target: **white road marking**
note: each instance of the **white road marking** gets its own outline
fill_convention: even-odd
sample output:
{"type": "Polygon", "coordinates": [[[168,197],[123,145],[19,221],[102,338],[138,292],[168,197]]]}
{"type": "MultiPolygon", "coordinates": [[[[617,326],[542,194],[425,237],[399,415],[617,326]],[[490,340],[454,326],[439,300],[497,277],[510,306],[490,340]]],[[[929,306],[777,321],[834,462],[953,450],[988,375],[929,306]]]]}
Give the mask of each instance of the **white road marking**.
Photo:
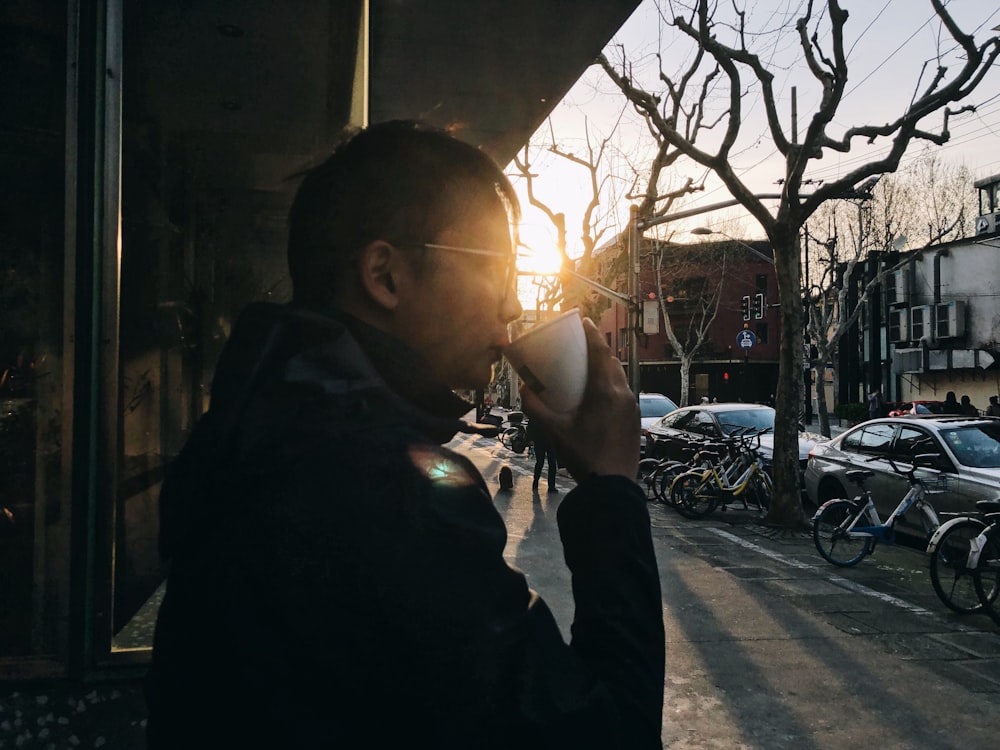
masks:
{"type": "MultiPolygon", "coordinates": [[[[826,575],[826,580],[833,584],[860,594],[871,597],[918,615],[927,616],[935,616],[932,612],[924,608],[888,594],[874,590],[850,580],[836,575],[826,575]]],[[[723,538],[788,566],[801,569],[820,572],[817,567],[788,557],[760,546],[721,529],[708,527],[709,531],[723,538]]]]}

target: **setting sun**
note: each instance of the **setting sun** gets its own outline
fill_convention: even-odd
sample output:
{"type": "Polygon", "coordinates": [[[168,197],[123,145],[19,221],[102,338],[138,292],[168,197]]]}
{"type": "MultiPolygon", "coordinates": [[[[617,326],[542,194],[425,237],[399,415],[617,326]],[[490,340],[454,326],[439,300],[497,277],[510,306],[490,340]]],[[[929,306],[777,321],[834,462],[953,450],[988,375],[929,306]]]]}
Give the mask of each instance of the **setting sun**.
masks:
{"type": "Polygon", "coordinates": [[[521,245],[518,255],[518,270],[520,275],[546,275],[559,273],[562,265],[562,259],[556,247],[550,245],[536,246],[521,245]]]}

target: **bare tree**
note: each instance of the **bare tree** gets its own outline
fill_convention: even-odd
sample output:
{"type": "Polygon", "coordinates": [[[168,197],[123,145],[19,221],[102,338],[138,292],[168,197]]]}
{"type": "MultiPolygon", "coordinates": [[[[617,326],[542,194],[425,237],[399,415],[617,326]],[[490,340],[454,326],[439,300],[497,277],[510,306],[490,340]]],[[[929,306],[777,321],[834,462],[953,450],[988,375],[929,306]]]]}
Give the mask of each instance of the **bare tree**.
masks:
{"type": "Polygon", "coordinates": [[[672,296],[669,302],[663,290],[671,287],[664,275],[663,262],[666,255],[664,246],[656,241],[652,255],[659,306],[664,321],[666,337],[679,360],[680,387],[679,402],[681,406],[687,405],[690,388],[690,372],[692,364],[708,340],[712,324],[717,316],[727,270],[728,252],[726,245],[689,246],[682,249],[677,246],[669,246],[670,281],[681,284],[683,289],[680,295],[672,296]],[[685,313],[671,316],[670,307],[682,307],[685,313]]]}
{"type": "MultiPolygon", "coordinates": [[[[595,254],[608,228],[608,211],[600,212],[608,181],[607,173],[601,178],[602,163],[607,156],[614,130],[595,146],[592,142],[589,124],[585,123],[585,157],[557,143],[550,126],[550,143],[546,150],[584,170],[589,180],[589,201],[582,214],[580,228],[583,253],[575,260],[568,257],[565,214],[554,210],[537,196],[534,189],[535,174],[532,170],[530,141],[513,161],[518,173],[525,181],[529,204],[543,212],[556,230],[557,242],[564,270],[573,270],[608,287],[622,287],[627,268],[628,253],[625,233],[620,233],[609,241],[610,262],[598,264],[595,254]]],[[[630,201],[638,200],[640,213],[645,216],[663,216],[685,195],[704,188],[690,176],[671,188],[661,188],[661,183],[669,177],[668,169],[683,154],[660,139],[649,163],[639,167],[623,159],[631,173],[629,185],[622,197],[630,201]]],[[[697,324],[687,317],[681,336],[671,323],[669,310],[661,295],[659,301],[668,339],[681,364],[682,387],[680,397],[683,404],[687,396],[686,386],[692,361],[707,339],[709,327],[717,312],[722,275],[713,293],[698,295],[697,324]]],[[[567,283],[568,275],[538,279],[537,309],[552,309],[561,302],[580,305],[588,315],[597,320],[610,303],[608,297],[588,293],[584,285],[567,283]]],[[[655,252],[650,254],[657,279],[656,288],[660,290],[662,254],[655,252]]]]}
{"type": "Polygon", "coordinates": [[[747,44],[760,38],[747,30],[747,14],[734,5],[733,17],[724,20],[719,3],[699,0],[690,3],[672,2],[660,10],[666,22],[696,47],[680,75],[661,74],[662,92],[654,95],[634,82],[627,64],[601,56],[598,63],[645,120],[649,129],[685,156],[713,171],[729,192],[760,224],[771,244],[775,259],[781,324],[774,467],[775,495],[766,522],[783,527],[797,527],[803,522],[799,492],[797,446],[799,405],[802,401],[803,307],[801,303],[801,263],[799,235],[808,218],[826,201],[851,194],[860,182],[896,170],[911,141],[925,141],[939,145],[949,140],[949,120],[953,115],[974,109],[970,104],[954,109],[949,105],[965,100],[985,78],[1000,52],[1000,40],[994,37],[981,44],[957,26],[942,0],[929,0],[944,34],[961,52],[955,71],[944,66],[942,51],[933,79],[902,108],[902,113],[891,122],[850,127],[838,136],[830,132],[844,98],[848,79],[848,54],[844,32],[849,16],[838,0],[806,1],[795,24],[801,58],[822,94],[800,141],[779,114],[774,71],[747,44]],[[759,91],[766,116],[769,138],[784,160],[781,196],[774,214],[734,168],[733,157],[744,120],[743,104],[750,84],[759,91]],[[805,177],[811,164],[829,152],[848,153],[858,139],[870,143],[887,143],[887,149],[837,178],[817,186],[805,177]],[[707,107],[717,100],[706,95],[721,91],[723,116],[714,120],[725,126],[710,149],[700,148],[679,113],[708,123],[707,107]],[[943,117],[938,129],[921,127],[923,119],[936,112],[943,117]],[[689,96],[688,85],[696,77],[704,83],[690,88],[700,93],[689,96]]]}
{"type": "MultiPolygon", "coordinates": [[[[596,144],[592,143],[589,123],[585,119],[584,124],[584,157],[557,143],[553,132],[547,151],[581,168],[587,176],[590,192],[588,202],[582,213],[579,238],[583,247],[583,253],[577,261],[589,267],[595,249],[608,229],[605,215],[601,213],[602,195],[609,178],[607,169],[602,172],[602,162],[606,155],[614,130],[596,144]]],[[[563,268],[575,268],[576,263],[568,256],[566,218],[564,213],[555,211],[536,195],[534,181],[537,176],[532,170],[532,154],[533,144],[529,141],[524,147],[521,154],[515,156],[513,163],[519,174],[525,181],[526,191],[530,205],[541,211],[549,220],[556,230],[557,246],[563,268]]],[[[540,277],[536,282],[539,287],[537,309],[552,309],[564,299],[565,293],[560,276],[545,278],[540,277]]]]}

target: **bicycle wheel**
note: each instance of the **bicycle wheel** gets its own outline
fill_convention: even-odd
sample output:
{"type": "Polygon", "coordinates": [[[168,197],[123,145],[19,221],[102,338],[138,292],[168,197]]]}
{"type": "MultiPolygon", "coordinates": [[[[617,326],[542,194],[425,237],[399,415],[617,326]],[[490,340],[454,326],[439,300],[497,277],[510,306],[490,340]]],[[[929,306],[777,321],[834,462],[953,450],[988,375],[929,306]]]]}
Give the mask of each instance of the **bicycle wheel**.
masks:
{"type": "Polygon", "coordinates": [[[769,477],[763,472],[759,472],[752,478],[750,486],[746,489],[751,493],[748,499],[750,503],[755,505],[762,511],[766,511],[769,509],[773,488],[769,477]]]}
{"type": "Polygon", "coordinates": [[[642,487],[646,494],[647,501],[656,499],[658,494],[657,487],[659,476],[658,478],[657,472],[661,462],[659,459],[649,458],[639,460],[637,479],[637,483],[642,487]]]}
{"type": "Polygon", "coordinates": [[[672,465],[664,467],[659,473],[658,478],[658,483],[656,489],[656,500],[670,506],[675,507],[674,500],[671,490],[674,482],[679,475],[690,470],[685,465],[678,462],[672,465]]]}
{"type": "Polygon", "coordinates": [[[524,452],[527,447],[527,441],[526,437],[522,431],[518,430],[511,438],[510,445],[510,449],[516,453],[520,454],[524,452]]]}
{"type": "Polygon", "coordinates": [[[680,473],[671,486],[671,497],[674,507],[684,516],[692,519],[704,517],[714,510],[718,501],[712,485],[710,472],[696,472],[680,473]]]}
{"type": "Polygon", "coordinates": [[[516,427],[507,427],[499,433],[498,438],[501,444],[507,449],[511,449],[512,441],[514,437],[518,435],[519,431],[516,427]]]}
{"type": "MultiPolygon", "coordinates": [[[[862,508],[848,500],[838,500],[830,503],[823,508],[814,522],[813,536],[816,547],[822,557],[832,564],[842,567],[852,566],[860,562],[872,549],[872,538],[868,536],[850,536],[846,530],[862,512],[862,508]]],[[[859,525],[867,525],[866,521],[859,525]]]]}
{"type": "Polygon", "coordinates": [[[961,614],[967,614],[980,611],[981,604],[972,572],[968,569],[967,562],[970,549],[970,542],[986,527],[983,522],[971,518],[956,523],[948,529],[940,539],[930,556],[929,565],[930,577],[934,590],[942,602],[952,610],[961,614]]]}
{"type": "Polygon", "coordinates": [[[974,585],[981,604],[981,609],[1000,626],[1000,611],[996,604],[998,592],[1000,588],[1000,534],[1000,530],[995,523],[987,535],[985,544],[979,558],[978,564],[973,572],[974,585]]]}

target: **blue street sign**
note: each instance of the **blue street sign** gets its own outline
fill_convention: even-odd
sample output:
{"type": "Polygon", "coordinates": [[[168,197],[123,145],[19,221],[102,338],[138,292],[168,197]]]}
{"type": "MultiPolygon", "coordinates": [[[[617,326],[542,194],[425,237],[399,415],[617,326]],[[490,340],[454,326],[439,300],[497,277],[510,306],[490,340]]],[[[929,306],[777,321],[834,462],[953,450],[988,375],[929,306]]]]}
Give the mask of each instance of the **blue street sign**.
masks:
{"type": "Polygon", "coordinates": [[[741,330],[736,337],[738,347],[745,349],[751,349],[756,343],[756,336],[751,330],[741,330]]]}

